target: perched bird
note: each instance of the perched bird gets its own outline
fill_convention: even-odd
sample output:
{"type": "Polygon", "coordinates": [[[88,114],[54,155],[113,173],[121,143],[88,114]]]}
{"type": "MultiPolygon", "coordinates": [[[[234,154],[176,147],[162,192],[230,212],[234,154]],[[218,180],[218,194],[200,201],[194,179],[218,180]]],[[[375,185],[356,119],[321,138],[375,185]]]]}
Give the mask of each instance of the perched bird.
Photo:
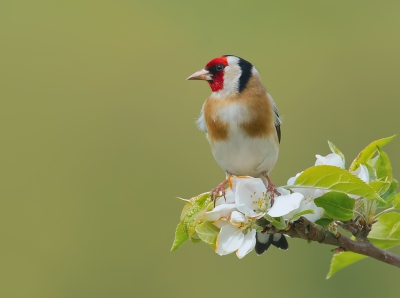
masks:
{"type": "MultiPolygon", "coordinates": [[[[279,195],[274,185],[268,176],[277,161],[281,136],[281,122],[275,102],[267,92],[261,81],[259,73],[251,63],[239,57],[232,55],[226,55],[211,59],[204,68],[188,77],[188,80],[207,80],[213,92],[203,105],[200,116],[197,121],[198,127],[205,132],[217,164],[225,171],[227,177],[231,175],[259,177],[263,180],[272,199],[275,194],[279,195]]],[[[281,249],[288,249],[288,243],[284,236],[280,234],[269,235],[258,232],[255,250],[258,254],[262,254],[272,244],[281,249]]],[[[227,179],[210,193],[214,199],[219,195],[224,195],[227,179]]]]}

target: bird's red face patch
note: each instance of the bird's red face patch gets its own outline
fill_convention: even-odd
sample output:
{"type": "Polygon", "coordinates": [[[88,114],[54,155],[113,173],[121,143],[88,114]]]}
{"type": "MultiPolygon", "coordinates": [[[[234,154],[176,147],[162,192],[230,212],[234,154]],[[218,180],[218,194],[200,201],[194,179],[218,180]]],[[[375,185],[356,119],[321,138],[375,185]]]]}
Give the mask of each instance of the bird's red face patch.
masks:
{"type": "Polygon", "coordinates": [[[210,71],[211,72],[213,76],[213,80],[208,82],[213,92],[216,92],[222,90],[224,86],[224,71],[218,71],[218,69],[219,65],[223,65],[224,69],[227,65],[228,67],[228,62],[227,57],[218,57],[213,59],[209,62],[206,64],[205,69],[210,71]]]}
{"type": "Polygon", "coordinates": [[[218,57],[213,59],[206,64],[206,69],[208,69],[219,64],[223,64],[224,66],[228,66],[228,62],[227,57],[220,56],[222,57],[218,57]]]}

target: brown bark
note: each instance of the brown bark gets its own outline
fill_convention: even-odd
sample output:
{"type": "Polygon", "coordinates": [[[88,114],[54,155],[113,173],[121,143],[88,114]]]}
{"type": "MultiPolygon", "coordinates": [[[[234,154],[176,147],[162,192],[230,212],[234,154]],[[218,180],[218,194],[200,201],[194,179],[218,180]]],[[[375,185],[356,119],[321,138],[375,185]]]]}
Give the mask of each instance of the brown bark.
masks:
{"type": "Polygon", "coordinates": [[[287,230],[278,231],[272,227],[264,232],[269,233],[281,233],[289,236],[293,238],[298,238],[330,245],[337,246],[340,251],[349,251],[367,256],[386,263],[400,268],[400,257],[390,252],[381,249],[375,246],[367,240],[361,241],[354,241],[339,233],[335,234],[332,233],[326,228],[315,224],[302,217],[298,221],[291,223],[287,230]]]}

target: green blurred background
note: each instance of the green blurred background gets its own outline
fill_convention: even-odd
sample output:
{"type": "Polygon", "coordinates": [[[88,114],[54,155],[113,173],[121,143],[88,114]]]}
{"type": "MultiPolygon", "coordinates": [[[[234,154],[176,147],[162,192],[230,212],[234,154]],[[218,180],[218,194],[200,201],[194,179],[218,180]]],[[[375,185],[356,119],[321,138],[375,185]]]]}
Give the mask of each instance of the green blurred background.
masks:
{"type": "MultiPolygon", "coordinates": [[[[400,50],[400,1],[307,0],[303,1],[84,1],[0,1],[0,122],[1,136],[0,297],[295,297],[374,297],[398,297],[399,270],[374,260],[365,260],[348,268],[326,281],[332,247],[290,239],[290,251],[271,250],[260,258],[253,253],[240,261],[234,255],[219,257],[207,245],[186,243],[177,252],[169,252],[182,206],[175,196],[190,197],[215,187],[225,176],[214,161],[203,133],[196,128],[194,121],[210,91],[205,82],[185,82],[186,77],[203,67],[210,59],[223,54],[234,54],[249,60],[258,68],[284,119],[280,159],[271,176],[281,186],[290,177],[314,163],[314,154],[328,154],[327,139],[333,142],[347,155],[347,166],[363,147],[373,140],[400,132],[399,108],[400,50]]],[[[400,178],[400,138],[385,148],[391,157],[396,177],[400,178]]]]}

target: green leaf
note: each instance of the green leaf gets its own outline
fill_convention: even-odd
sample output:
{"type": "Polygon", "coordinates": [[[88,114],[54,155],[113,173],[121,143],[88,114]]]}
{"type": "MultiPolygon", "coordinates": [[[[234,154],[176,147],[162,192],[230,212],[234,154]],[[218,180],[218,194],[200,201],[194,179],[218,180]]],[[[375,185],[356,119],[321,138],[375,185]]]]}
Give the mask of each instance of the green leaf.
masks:
{"type": "Polygon", "coordinates": [[[374,224],[372,229],[368,237],[370,239],[390,241],[393,241],[396,245],[400,244],[400,213],[394,212],[386,213],[381,215],[377,218],[378,222],[374,224]]]}
{"type": "Polygon", "coordinates": [[[176,197],[176,198],[185,203],[190,202],[188,201],[190,200],[186,199],[180,197],[176,197]]]}
{"type": "Polygon", "coordinates": [[[376,169],[375,171],[376,159],[379,157],[377,156],[374,158],[373,158],[368,162],[364,164],[368,170],[368,174],[369,174],[370,181],[375,181],[376,179],[376,169]]]}
{"type": "Polygon", "coordinates": [[[215,248],[216,239],[218,234],[220,230],[216,227],[210,222],[207,221],[200,224],[196,227],[196,230],[197,234],[201,240],[211,245],[215,248]]]}
{"type": "Polygon", "coordinates": [[[332,223],[333,219],[329,218],[321,218],[317,220],[316,219],[315,224],[326,227],[327,226],[331,223],[332,223]]]}
{"type": "Polygon", "coordinates": [[[378,147],[379,156],[378,158],[375,166],[376,170],[376,176],[378,180],[386,181],[391,182],[392,180],[392,168],[388,155],[378,147]]]}
{"type": "Polygon", "coordinates": [[[200,223],[205,213],[208,209],[213,203],[210,197],[210,193],[204,193],[190,199],[185,205],[182,211],[181,216],[181,221],[183,225],[183,228],[190,238],[194,236],[196,232],[195,230],[196,226],[200,223]]]}
{"type": "Polygon", "coordinates": [[[358,195],[370,200],[375,200],[383,202],[383,201],[373,188],[357,177],[349,172],[338,167],[325,165],[319,165],[307,169],[296,179],[295,184],[291,186],[286,186],[289,188],[295,188],[299,187],[306,188],[314,188],[326,190],[330,190],[347,194],[358,195]]]}
{"type": "MultiPolygon", "coordinates": [[[[378,217],[378,222],[374,224],[368,238],[374,245],[382,249],[387,249],[396,246],[400,244],[400,213],[385,213],[378,217]]],[[[358,254],[351,252],[342,252],[333,256],[331,263],[330,270],[327,276],[327,280],[329,278],[338,271],[362,259],[366,258],[366,256],[358,254]]]]}
{"type": "Polygon", "coordinates": [[[264,217],[274,226],[278,229],[280,230],[284,230],[287,227],[286,224],[285,220],[281,217],[275,218],[272,217],[267,214],[264,217]]]}
{"type": "Polygon", "coordinates": [[[326,214],[334,219],[342,220],[343,221],[350,220],[354,215],[354,211],[355,199],[350,198],[349,196],[343,193],[337,192],[332,192],[325,193],[325,194],[315,199],[314,202],[316,206],[321,207],[325,210],[326,214]]]}
{"type": "Polygon", "coordinates": [[[393,202],[393,207],[397,209],[400,209],[400,193],[398,193],[395,197],[394,201],[393,202]]]}
{"type": "Polygon", "coordinates": [[[195,244],[200,243],[202,241],[198,236],[196,233],[194,236],[190,238],[190,241],[195,244]]]}
{"type": "Polygon", "coordinates": [[[398,185],[398,181],[395,179],[393,179],[389,187],[385,193],[381,196],[385,203],[378,202],[378,208],[386,207],[393,203],[396,196],[396,189],[398,185]]]}
{"type": "Polygon", "coordinates": [[[328,279],[333,276],[336,272],[360,260],[366,258],[366,256],[359,254],[351,252],[342,252],[340,253],[334,254],[334,255],[331,261],[330,269],[326,277],[326,279],[328,279]]]}
{"type": "Polygon", "coordinates": [[[383,195],[389,188],[391,184],[391,182],[387,181],[373,181],[368,184],[380,195],[383,195]]]}
{"type": "Polygon", "coordinates": [[[372,158],[365,163],[365,165],[368,167],[369,166],[375,169],[377,160],[378,160],[379,156],[376,156],[372,158]]]}
{"type": "Polygon", "coordinates": [[[176,226],[175,236],[171,250],[172,251],[176,250],[180,245],[189,239],[189,235],[186,232],[183,226],[182,222],[181,222],[176,226]]]}
{"type": "Polygon", "coordinates": [[[253,227],[257,232],[261,232],[265,229],[263,227],[256,225],[254,225],[253,227]]]}
{"type": "Polygon", "coordinates": [[[290,222],[299,217],[307,214],[314,214],[314,210],[308,209],[306,210],[304,210],[298,213],[297,213],[291,217],[288,221],[290,222]]]}
{"type": "Polygon", "coordinates": [[[349,169],[350,173],[354,171],[358,168],[360,164],[367,163],[372,157],[375,153],[377,149],[377,147],[382,147],[387,144],[391,141],[397,136],[395,135],[394,135],[390,137],[377,140],[371,143],[364,149],[360,152],[356,158],[352,163],[349,169]]]}
{"type": "Polygon", "coordinates": [[[345,161],[345,156],[343,154],[332,142],[328,141],[328,144],[332,152],[337,154],[342,158],[343,162],[344,165],[345,161]]]}

